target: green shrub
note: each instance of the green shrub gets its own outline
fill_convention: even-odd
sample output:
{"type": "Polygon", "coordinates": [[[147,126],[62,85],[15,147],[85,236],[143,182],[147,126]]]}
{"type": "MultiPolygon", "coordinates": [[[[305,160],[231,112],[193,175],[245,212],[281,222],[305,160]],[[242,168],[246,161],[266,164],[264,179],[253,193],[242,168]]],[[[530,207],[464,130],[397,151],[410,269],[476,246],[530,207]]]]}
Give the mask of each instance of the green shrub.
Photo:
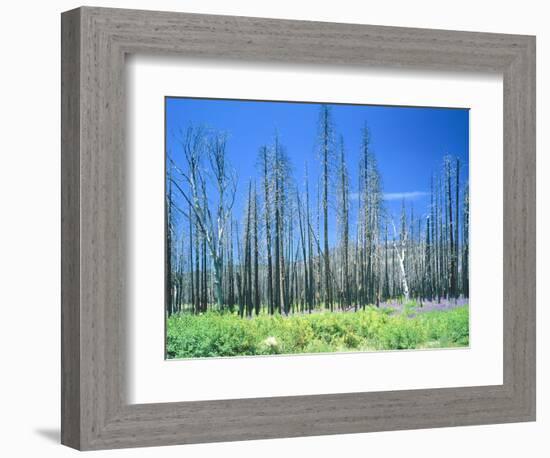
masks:
{"type": "Polygon", "coordinates": [[[469,311],[468,306],[464,306],[448,311],[439,311],[427,312],[418,316],[418,320],[421,321],[427,333],[428,340],[440,342],[440,347],[459,346],[469,346],[469,311]]]}
{"type": "Polygon", "coordinates": [[[309,314],[285,316],[261,314],[252,318],[240,318],[237,314],[210,312],[198,315],[177,314],[167,318],[167,339],[166,346],[168,358],[191,358],[200,357],[262,355],[346,351],[385,350],[465,346],[469,345],[469,320],[468,305],[448,311],[418,312],[411,314],[414,304],[405,304],[404,313],[396,314],[390,309],[379,309],[371,307],[355,312],[334,312],[319,311],[309,314]]]}
{"type": "Polygon", "coordinates": [[[426,342],[427,333],[420,320],[403,317],[396,317],[390,321],[387,325],[380,329],[378,337],[379,348],[384,350],[407,349],[411,349],[418,348],[422,343],[426,342]]]}

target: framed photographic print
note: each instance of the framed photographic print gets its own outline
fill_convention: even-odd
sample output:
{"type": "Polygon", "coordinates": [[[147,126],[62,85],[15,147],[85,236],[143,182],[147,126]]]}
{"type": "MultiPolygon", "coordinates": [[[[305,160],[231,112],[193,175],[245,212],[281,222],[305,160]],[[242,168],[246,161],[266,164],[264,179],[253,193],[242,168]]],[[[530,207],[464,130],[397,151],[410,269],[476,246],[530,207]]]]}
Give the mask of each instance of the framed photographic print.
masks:
{"type": "Polygon", "coordinates": [[[524,36],[82,7],[62,15],[62,443],[83,450],[527,421],[535,419],[535,39],[524,36]]]}

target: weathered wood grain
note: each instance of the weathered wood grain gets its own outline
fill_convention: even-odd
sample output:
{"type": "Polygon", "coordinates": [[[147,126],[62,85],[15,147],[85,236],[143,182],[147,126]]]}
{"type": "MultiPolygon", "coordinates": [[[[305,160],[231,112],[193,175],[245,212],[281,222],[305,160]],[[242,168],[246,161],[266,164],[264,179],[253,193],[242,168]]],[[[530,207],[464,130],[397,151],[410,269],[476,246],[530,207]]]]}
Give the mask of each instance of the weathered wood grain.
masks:
{"type": "Polygon", "coordinates": [[[80,235],[80,215],[79,210],[80,178],[80,31],[78,11],[70,11],[63,16],[61,35],[61,87],[62,91],[61,110],[62,115],[61,148],[61,254],[62,261],[61,278],[62,323],[61,328],[61,409],[62,413],[61,432],[62,443],[76,448],[80,448],[80,328],[80,253],[79,249],[80,235]]]}
{"type": "Polygon", "coordinates": [[[62,443],[80,450],[285,437],[525,421],[535,419],[535,38],[526,36],[250,18],[85,7],[62,14],[62,443]],[[493,386],[193,402],[164,404],[128,405],[125,395],[125,325],[127,268],[126,227],[126,178],[124,57],[130,53],[174,54],[179,56],[326,65],[397,67],[457,71],[496,72],[504,74],[504,385],[493,386]]]}

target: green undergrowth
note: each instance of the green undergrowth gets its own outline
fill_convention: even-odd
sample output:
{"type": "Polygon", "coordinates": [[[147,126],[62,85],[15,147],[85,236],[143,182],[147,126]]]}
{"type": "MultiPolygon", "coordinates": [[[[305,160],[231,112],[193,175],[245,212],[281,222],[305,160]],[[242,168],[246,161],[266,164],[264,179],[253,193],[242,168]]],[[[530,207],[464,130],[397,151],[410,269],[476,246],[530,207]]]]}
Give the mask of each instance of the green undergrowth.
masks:
{"type": "Polygon", "coordinates": [[[167,358],[213,357],[359,351],[463,347],[469,345],[469,310],[467,305],[450,310],[415,313],[417,309],[413,303],[404,307],[402,313],[395,313],[390,309],[380,309],[372,307],[356,312],[320,312],[309,314],[285,316],[266,314],[250,318],[241,318],[237,314],[209,312],[200,315],[184,314],[173,315],[167,319],[167,358]]]}

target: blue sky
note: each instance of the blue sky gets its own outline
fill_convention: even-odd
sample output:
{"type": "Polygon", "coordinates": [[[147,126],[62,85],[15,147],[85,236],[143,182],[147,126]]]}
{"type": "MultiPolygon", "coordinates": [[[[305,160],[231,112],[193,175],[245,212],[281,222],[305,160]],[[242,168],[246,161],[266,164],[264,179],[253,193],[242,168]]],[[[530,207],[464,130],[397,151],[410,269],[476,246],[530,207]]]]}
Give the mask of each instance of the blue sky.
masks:
{"type": "MultiPolygon", "coordinates": [[[[460,157],[462,178],[468,177],[469,135],[469,111],[465,109],[330,104],[336,134],[343,135],[352,193],[356,191],[362,126],[367,122],[371,136],[371,148],[377,159],[387,208],[392,213],[399,211],[403,197],[409,210],[412,205],[416,214],[426,213],[429,202],[430,179],[433,173],[439,171],[445,155],[449,154],[460,157]]],[[[276,130],[291,160],[296,181],[301,186],[303,182],[304,165],[307,161],[310,178],[310,192],[314,193],[316,180],[320,173],[317,140],[319,111],[320,103],[303,103],[202,99],[166,97],[166,148],[177,162],[182,164],[178,141],[179,132],[191,124],[222,130],[228,133],[227,152],[228,158],[238,172],[239,182],[235,212],[237,216],[243,207],[249,180],[260,179],[256,165],[258,150],[262,145],[271,144],[276,130]]]]}

